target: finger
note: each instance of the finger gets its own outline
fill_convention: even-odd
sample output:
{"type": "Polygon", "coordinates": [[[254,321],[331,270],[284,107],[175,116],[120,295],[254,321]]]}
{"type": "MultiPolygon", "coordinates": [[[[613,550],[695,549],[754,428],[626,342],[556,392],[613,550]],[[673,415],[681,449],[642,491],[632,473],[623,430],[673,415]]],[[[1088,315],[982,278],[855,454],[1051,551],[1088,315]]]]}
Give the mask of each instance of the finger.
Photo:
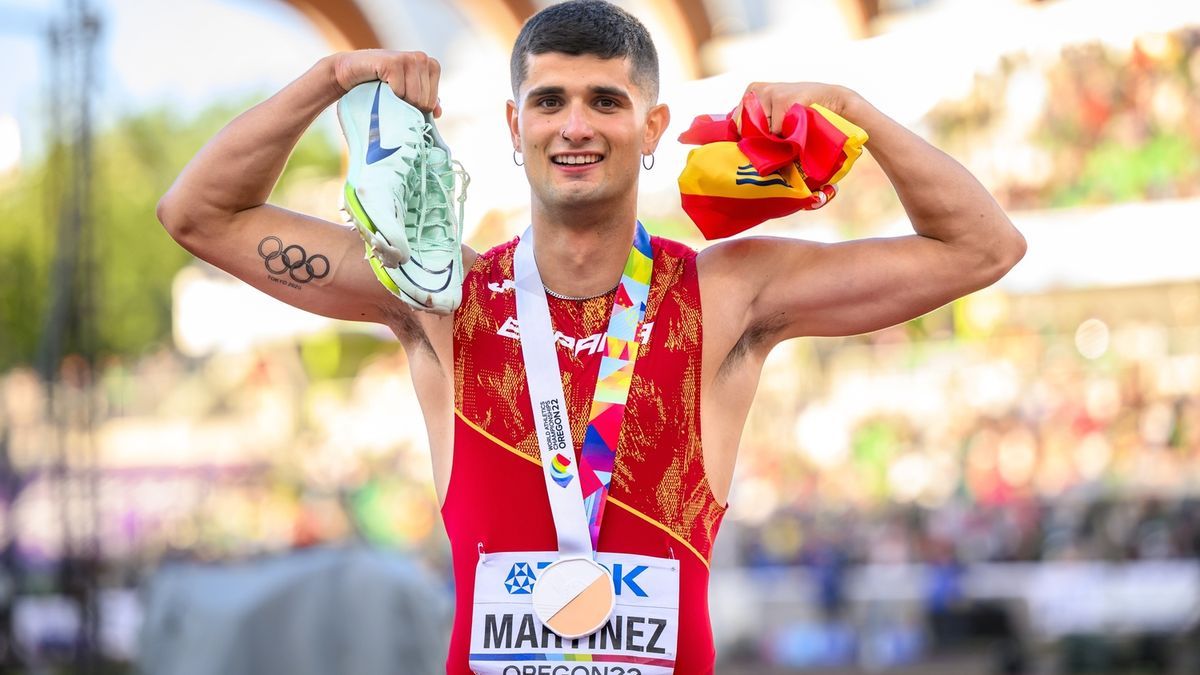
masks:
{"type": "Polygon", "coordinates": [[[442,108],[441,103],[439,98],[433,110],[432,114],[434,118],[440,118],[442,114],[442,108]]]}
{"type": "Polygon", "coordinates": [[[429,58],[427,66],[429,105],[431,110],[440,109],[439,89],[441,68],[438,60],[434,58],[429,58]]]}
{"type": "Polygon", "coordinates": [[[754,82],[748,90],[753,97],[758,109],[766,120],[767,124],[764,130],[769,133],[771,131],[772,117],[772,97],[769,83],[754,82]]]}
{"type": "Polygon", "coordinates": [[[412,63],[406,65],[404,77],[406,92],[404,100],[418,109],[422,108],[424,103],[423,99],[424,93],[421,82],[421,74],[425,68],[412,63]]]}
{"type": "Polygon", "coordinates": [[[420,101],[415,106],[424,112],[431,111],[436,101],[430,98],[430,74],[427,66],[423,65],[419,70],[419,84],[421,91],[420,101]]]}
{"type": "Polygon", "coordinates": [[[404,76],[404,70],[402,66],[398,68],[396,67],[389,68],[380,73],[379,78],[389,86],[398,99],[405,100],[406,88],[406,82],[404,76]]]}
{"type": "Polygon", "coordinates": [[[780,118],[775,108],[774,97],[770,89],[767,85],[760,85],[754,92],[761,110],[767,122],[766,129],[767,133],[775,133],[777,129],[777,118],[780,118]]]}
{"type": "Polygon", "coordinates": [[[779,135],[781,131],[784,114],[783,110],[772,102],[772,107],[768,108],[767,112],[769,128],[772,135],[779,135]]]}

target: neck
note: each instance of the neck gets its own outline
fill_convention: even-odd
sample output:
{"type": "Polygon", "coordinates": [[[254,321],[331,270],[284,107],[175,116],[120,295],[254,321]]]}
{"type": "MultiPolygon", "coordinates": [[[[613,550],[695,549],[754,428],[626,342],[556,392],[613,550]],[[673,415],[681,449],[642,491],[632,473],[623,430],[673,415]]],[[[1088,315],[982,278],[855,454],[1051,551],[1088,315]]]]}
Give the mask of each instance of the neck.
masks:
{"type": "Polygon", "coordinates": [[[605,293],[619,283],[633,240],[635,225],[635,215],[632,211],[622,216],[601,218],[575,217],[569,220],[534,216],[533,225],[535,240],[534,256],[544,285],[557,293],[570,296],[588,297],[605,293]]]}

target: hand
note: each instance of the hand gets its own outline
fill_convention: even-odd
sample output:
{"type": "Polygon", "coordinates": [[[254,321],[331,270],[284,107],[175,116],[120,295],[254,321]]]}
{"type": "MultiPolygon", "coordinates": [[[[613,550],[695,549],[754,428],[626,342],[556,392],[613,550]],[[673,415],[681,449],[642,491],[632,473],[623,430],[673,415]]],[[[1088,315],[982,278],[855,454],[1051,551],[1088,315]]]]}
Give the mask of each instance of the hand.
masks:
{"type": "Polygon", "coordinates": [[[438,61],[422,52],[405,52],[386,50],[362,50],[335,54],[331,59],[335,81],[344,92],[359,84],[377,80],[386,82],[398,97],[424,112],[432,112],[434,117],[441,117],[442,111],[438,91],[441,67],[438,61]]]}
{"type": "MultiPolygon", "coordinates": [[[[762,106],[770,124],[770,131],[774,134],[780,134],[783,120],[789,108],[796,103],[803,105],[818,104],[843,117],[850,101],[858,95],[850,89],[836,85],[809,82],[797,83],[770,83],[754,82],[747,87],[746,92],[754,92],[762,106]]],[[[740,129],[741,107],[740,101],[733,116],[740,129]]]]}

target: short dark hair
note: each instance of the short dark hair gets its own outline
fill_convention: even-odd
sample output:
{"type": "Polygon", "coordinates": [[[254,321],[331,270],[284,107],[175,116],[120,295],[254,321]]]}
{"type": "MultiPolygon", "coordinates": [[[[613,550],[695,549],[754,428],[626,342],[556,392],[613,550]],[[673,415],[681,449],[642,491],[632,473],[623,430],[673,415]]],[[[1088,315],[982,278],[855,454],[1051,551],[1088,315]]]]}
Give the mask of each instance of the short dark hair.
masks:
{"type": "Polygon", "coordinates": [[[651,103],[657,101],[659,85],[659,72],[657,52],[648,31],[640,21],[624,10],[604,0],[571,0],[543,9],[527,20],[519,33],[513,48],[510,65],[514,100],[527,74],[527,56],[553,52],[571,55],[590,55],[605,59],[629,57],[631,62],[631,77],[634,83],[646,92],[651,103]]]}

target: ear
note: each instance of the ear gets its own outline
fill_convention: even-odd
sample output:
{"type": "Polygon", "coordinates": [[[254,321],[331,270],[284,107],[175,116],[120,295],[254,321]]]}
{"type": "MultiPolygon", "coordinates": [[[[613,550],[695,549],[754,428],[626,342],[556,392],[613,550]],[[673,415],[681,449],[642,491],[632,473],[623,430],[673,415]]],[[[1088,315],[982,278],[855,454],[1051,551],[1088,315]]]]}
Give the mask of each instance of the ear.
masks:
{"type": "Polygon", "coordinates": [[[647,113],[642,150],[643,154],[652,154],[656,149],[659,142],[670,122],[670,112],[667,104],[656,104],[650,108],[647,113]]]}
{"type": "Polygon", "coordinates": [[[522,152],[520,137],[519,119],[517,105],[513,100],[506,101],[506,115],[513,147],[518,152],[522,152]]]}

